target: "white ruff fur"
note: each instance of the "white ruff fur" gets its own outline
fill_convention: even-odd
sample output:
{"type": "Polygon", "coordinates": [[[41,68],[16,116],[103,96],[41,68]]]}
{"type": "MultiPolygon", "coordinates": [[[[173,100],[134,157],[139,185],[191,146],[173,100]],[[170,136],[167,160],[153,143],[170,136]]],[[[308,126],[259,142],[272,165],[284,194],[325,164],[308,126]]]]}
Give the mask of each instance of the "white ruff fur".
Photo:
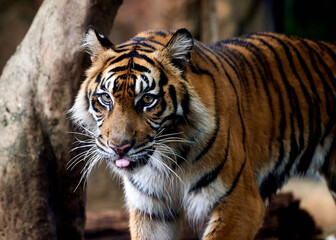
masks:
{"type": "MultiPolygon", "coordinates": [[[[157,165],[155,171],[148,164],[139,171],[135,172],[132,176],[133,181],[139,186],[140,186],[143,191],[139,191],[129,180],[127,175],[123,177],[125,194],[126,200],[129,205],[137,209],[150,215],[164,216],[170,213],[169,211],[179,209],[179,201],[181,194],[181,183],[177,178],[177,177],[171,174],[163,173],[165,171],[158,161],[154,159],[150,159],[152,165],[157,165]],[[144,191],[152,195],[157,196],[157,199],[153,198],[142,192],[144,191]]],[[[155,155],[157,154],[153,154],[156,159],[160,157],[155,155]]]]}
{"type": "Polygon", "coordinates": [[[210,185],[196,193],[185,193],[184,200],[183,204],[189,221],[193,227],[198,227],[203,225],[207,221],[211,211],[216,202],[218,201],[220,196],[224,195],[227,191],[227,188],[223,186],[223,185],[218,179],[210,184],[210,185]]]}

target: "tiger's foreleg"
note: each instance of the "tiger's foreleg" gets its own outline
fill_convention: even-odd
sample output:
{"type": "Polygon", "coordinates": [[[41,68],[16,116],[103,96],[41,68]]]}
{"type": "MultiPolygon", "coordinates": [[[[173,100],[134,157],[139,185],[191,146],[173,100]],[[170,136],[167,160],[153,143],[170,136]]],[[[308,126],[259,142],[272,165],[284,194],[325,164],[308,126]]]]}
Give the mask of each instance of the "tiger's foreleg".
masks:
{"type": "Polygon", "coordinates": [[[130,211],[130,225],[131,239],[134,240],[172,240],[179,239],[181,230],[182,222],[180,216],[166,218],[158,216],[150,215],[143,213],[138,210],[131,208],[130,211]]]}
{"type": "Polygon", "coordinates": [[[213,210],[206,229],[203,235],[203,240],[247,240],[253,240],[263,222],[265,211],[264,203],[259,193],[256,181],[251,181],[251,177],[243,172],[239,180],[236,185],[228,195],[223,197],[218,205],[213,210]]]}

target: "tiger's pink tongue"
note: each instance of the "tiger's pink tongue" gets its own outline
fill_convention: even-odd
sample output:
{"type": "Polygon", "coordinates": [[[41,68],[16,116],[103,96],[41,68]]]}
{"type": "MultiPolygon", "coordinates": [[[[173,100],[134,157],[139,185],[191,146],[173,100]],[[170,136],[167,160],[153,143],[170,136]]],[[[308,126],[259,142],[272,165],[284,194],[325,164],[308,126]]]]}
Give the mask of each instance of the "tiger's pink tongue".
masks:
{"type": "Polygon", "coordinates": [[[122,158],[121,158],[117,160],[116,161],[116,166],[119,167],[127,167],[130,163],[130,161],[126,159],[122,158]]]}

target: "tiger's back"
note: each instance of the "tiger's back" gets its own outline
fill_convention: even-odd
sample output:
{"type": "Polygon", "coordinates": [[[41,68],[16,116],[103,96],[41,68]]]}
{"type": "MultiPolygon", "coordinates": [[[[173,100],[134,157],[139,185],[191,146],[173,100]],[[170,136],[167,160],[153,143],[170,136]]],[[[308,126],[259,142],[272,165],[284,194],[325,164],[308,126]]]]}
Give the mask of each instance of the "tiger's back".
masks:
{"type": "Polygon", "coordinates": [[[270,33],[252,34],[239,38],[223,41],[207,46],[193,39],[187,30],[181,29],[174,33],[166,31],[152,31],[141,33],[122,45],[114,45],[90,27],[86,34],[84,43],[91,56],[93,63],[81,88],[71,112],[74,122],[86,129],[96,141],[98,156],[88,163],[88,169],[101,159],[105,159],[109,167],[123,178],[126,199],[130,214],[130,226],[132,239],[177,239],[184,213],[193,225],[204,226],[203,239],[209,240],[222,239],[253,239],[263,220],[265,199],[283,185],[290,176],[320,173],[325,177],[335,198],[336,186],[335,134],[336,62],[336,45],[270,33]]]}
{"type": "Polygon", "coordinates": [[[236,66],[240,76],[231,75],[232,79],[239,79],[243,95],[241,100],[243,116],[247,131],[248,153],[253,160],[261,194],[264,198],[272,194],[284,184],[288,177],[296,175],[317,174],[326,175],[329,186],[335,193],[335,165],[331,160],[335,158],[335,128],[336,112],[335,108],[336,86],[336,48],[335,44],[320,42],[268,33],[250,34],[244,38],[229,40],[218,43],[211,48],[224,54],[227,58],[224,62],[231,66],[236,66]],[[237,64],[229,63],[230,59],[237,64]]]}

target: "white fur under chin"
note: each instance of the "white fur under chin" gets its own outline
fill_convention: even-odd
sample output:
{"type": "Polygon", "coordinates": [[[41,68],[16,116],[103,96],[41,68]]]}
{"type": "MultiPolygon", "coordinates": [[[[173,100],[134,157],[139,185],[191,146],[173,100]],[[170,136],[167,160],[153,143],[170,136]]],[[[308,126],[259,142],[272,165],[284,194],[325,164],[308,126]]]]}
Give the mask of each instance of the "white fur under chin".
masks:
{"type": "Polygon", "coordinates": [[[169,209],[178,209],[179,201],[181,194],[181,183],[177,178],[177,177],[171,174],[166,174],[158,162],[159,157],[154,154],[155,159],[151,158],[148,160],[152,163],[149,163],[156,168],[155,170],[148,164],[142,167],[132,175],[132,180],[146,192],[158,197],[156,199],[141,192],[130,183],[128,174],[123,177],[124,181],[124,187],[126,200],[129,205],[137,209],[150,215],[154,215],[163,216],[169,214],[169,209]]]}
{"type": "Polygon", "coordinates": [[[143,191],[139,191],[129,180],[130,175],[128,174],[123,176],[124,187],[126,202],[129,208],[136,209],[143,213],[145,217],[153,217],[149,225],[149,223],[145,221],[142,226],[138,226],[138,230],[141,230],[142,239],[149,239],[154,240],[159,239],[166,240],[179,239],[181,223],[179,218],[174,221],[166,221],[162,218],[161,220],[154,219],[163,216],[173,216],[173,211],[179,211],[181,207],[180,199],[181,193],[181,183],[175,175],[166,173],[159,161],[164,161],[158,157],[161,155],[153,153],[153,158],[149,159],[151,166],[148,164],[142,167],[131,175],[132,179],[143,191]],[[144,193],[146,192],[157,197],[151,197],[144,193]]]}

